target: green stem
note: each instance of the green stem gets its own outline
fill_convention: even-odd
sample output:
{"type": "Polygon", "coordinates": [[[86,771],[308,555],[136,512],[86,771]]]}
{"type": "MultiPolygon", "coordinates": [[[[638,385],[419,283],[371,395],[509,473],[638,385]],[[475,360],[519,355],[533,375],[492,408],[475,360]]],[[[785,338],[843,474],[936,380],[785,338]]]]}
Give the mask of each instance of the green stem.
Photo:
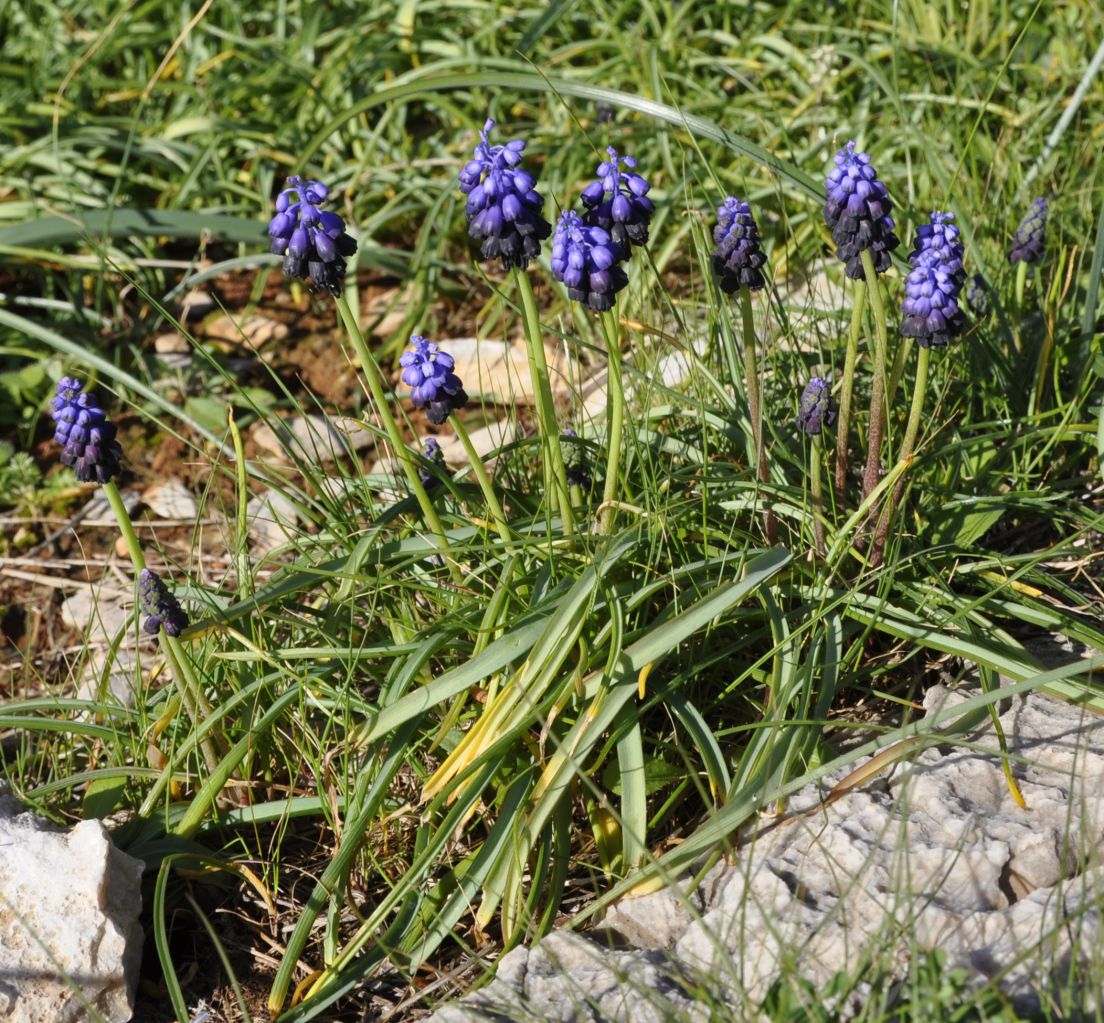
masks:
{"type": "Polygon", "coordinates": [[[503,510],[481,459],[472,442],[468,432],[458,416],[452,415],[452,424],[465,449],[474,474],[500,534],[508,550],[513,550],[513,539],[503,510]]]}
{"type": "Polygon", "coordinates": [[[1024,313],[1024,301],[1028,264],[1021,260],[1017,265],[1014,283],[1014,299],[1015,305],[1012,320],[1012,333],[1014,346],[1018,355],[1022,353],[1022,334],[1021,330],[1024,313]]]}
{"type": "Polygon", "coordinates": [[[454,580],[459,580],[459,569],[448,555],[448,542],[441,522],[420,478],[414,454],[406,444],[388,403],[382,374],[368,347],[346,296],[342,294],[334,300],[349,338],[356,352],[369,387],[378,414],[395,455],[402,467],[411,493],[415,496],[434,542],[449,565],[454,580]]]}
{"type": "MultiPolygon", "coordinates": [[[[768,471],[765,447],[762,433],[761,395],[750,288],[740,287],[740,300],[745,362],[747,379],[746,384],[749,413],[752,425],[752,435],[757,477],[762,484],[768,483],[768,471]]],[[[773,544],[775,539],[775,522],[773,513],[768,504],[764,512],[767,544],[773,544]]]]}
{"type": "Polygon", "coordinates": [[[820,435],[812,436],[810,476],[810,488],[813,517],[814,545],[817,556],[822,559],[826,556],[826,546],[823,517],[822,468],[822,462],[823,452],[820,435]]]}
{"type": "MultiPolygon", "coordinates": [[[[165,634],[163,630],[159,630],[159,641],[183,704],[194,726],[211,714],[211,708],[199,683],[192,671],[186,654],[178,640],[165,634]]],[[[116,482],[110,481],[103,485],[103,491],[115,516],[121,533],[127,546],[135,574],[140,574],[146,567],[143,551],[116,482]]],[[[219,764],[219,756],[211,742],[206,739],[201,745],[204,761],[209,771],[213,772],[219,764]]]]}
{"type": "MultiPolygon", "coordinates": [[[[903,462],[911,459],[919,432],[926,391],[930,360],[930,347],[920,347],[918,355],[916,377],[909,415],[898,461],[903,462]]],[[[906,475],[902,474],[891,494],[879,520],[871,555],[871,565],[876,568],[881,562],[892,518],[904,489],[906,475]]]]}
{"type": "Polygon", "coordinates": [[[610,310],[601,314],[602,327],[606,342],[608,367],[607,393],[607,462],[603,491],[602,510],[599,522],[599,533],[606,534],[612,531],[616,516],[616,508],[614,502],[617,495],[624,412],[624,398],[619,331],[619,321],[615,310],[610,310]]]}
{"type": "Polygon", "coordinates": [[[566,469],[559,432],[536,299],[528,273],[523,269],[515,268],[513,274],[521,301],[531,374],[533,378],[538,417],[542,433],[542,444],[551,460],[551,477],[566,537],[574,534],[574,521],[571,498],[566,478],[566,469]]]}
{"type": "Polygon", "coordinates": [[[886,391],[886,367],[888,343],[886,324],[886,314],[881,289],[874,266],[870,250],[862,250],[861,257],[874,319],[874,369],[868,427],[868,444],[867,459],[863,478],[862,499],[866,499],[881,480],[881,446],[885,423],[884,410],[886,391]]]}
{"type": "Polygon", "coordinates": [[[864,280],[855,281],[855,294],[842,378],[838,419],[834,484],[837,498],[843,500],[846,481],[849,431],[853,390],[859,343],[866,300],[866,288],[864,280]]]}

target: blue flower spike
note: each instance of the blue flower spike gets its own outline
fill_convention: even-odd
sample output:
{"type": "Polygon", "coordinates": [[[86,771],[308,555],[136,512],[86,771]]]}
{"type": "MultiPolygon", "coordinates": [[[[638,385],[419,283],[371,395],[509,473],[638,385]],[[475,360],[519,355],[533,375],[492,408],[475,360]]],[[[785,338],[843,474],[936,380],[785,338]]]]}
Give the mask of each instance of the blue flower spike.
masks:
{"type": "Polygon", "coordinates": [[[613,308],[616,294],[628,284],[628,278],[620,263],[624,253],[604,228],[586,225],[575,210],[566,210],[561,214],[553,239],[550,264],[554,277],[566,286],[569,297],[599,313],[613,308]]]}
{"type": "Polygon", "coordinates": [[[419,479],[428,490],[440,484],[440,476],[432,470],[435,469],[445,472],[445,461],[443,451],[435,437],[425,439],[422,460],[419,469],[419,479]]]}
{"type": "Polygon", "coordinates": [[[272,252],[284,257],[283,270],[286,275],[309,281],[313,291],[340,295],[346,270],[346,259],[355,254],[358,244],[346,231],[344,221],[335,212],[319,209],[329,196],[329,188],[315,179],[304,180],[295,176],[287,178],[287,186],[276,199],[276,213],[268,225],[272,252]]]}
{"type": "Polygon", "coordinates": [[[155,635],[160,631],[171,637],[178,637],[189,624],[189,619],[176,597],[172,594],[161,579],[149,569],[143,569],[139,576],[139,606],[142,612],[148,615],[142,627],[147,634],[155,635]]]}
{"type": "Polygon", "coordinates": [[[418,335],[411,335],[412,349],[401,355],[400,364],[403,368],[402,379],[411,389],[412,402],[416,408],[424,408],[431,423],[442,425],[451,413],[464,407],[469,399],[461,382],[454,372],[454,360],[452,356],[440,350],[439,346],[418,335]]]}
{"type": "MultiPolygon", "coordinates": [[[[571,486],[577,486],[585,493],[589,493],[593,487],[593,478],[589,470],[585,451],[580,444],[574,444],[571,457],[566,460],[566,482],[571,486]]],[[[571,442],[577,441],[577,434],[572,428],[565,428],[561,434],[562,438],[571,442]]]]}
{"type": "Polygon", "coordinates": [[[56,385],[56,396],[52,400],[50,413],[56,425],[54,439],[62,448],[61,462],[74,470],[79,481],[106,484],[119,475],[122,450],[116,439],[116,427],[110,422],[92,394],[83,391],[83,382],[63,376],[56,385]]]}
{"type": "Polygon", "coordinates": [[[845,263],[845,275],[852,280],[865,280],[861,257],[863,251],[870,250],[875,271],[878,275],[890,267],[890,252],[900,244],[894,230],[895,225],[891,216],[892,204],[885,185],[880,181],[868,155],[857,151],[853,139],[834,157],[835,166],[826,179],[825,219],[837,247],[836,256],[845,263]]]}
{"type": "Polygon", "coordinates": [[[1024,218],[1015,232],[1009,257],[1009,262],[1014,265],[1020,262],[1033,265],[1042,258],[1045,246],[1045,236],[1048,212],[1048,204],[1046,199],[1041,197],[1034,200],[1031,210],[1024,218]]]}
{"type": "Polygon", "coordinates": [[[796,421],[798,428],[808,436],[815,436],[821,434],[825,426],[831,426],[836,420],[837,415],[835,402],[831,395],[830,381],[823,377],[815,376],[810,379],[801,397],[796,421]]]}
{"type": "Polygon", "coordinates": [[[631,157],[621,157],[613,147],[607,149],[608,159],[599,164],[596,173],[597,179],[584,189],[581,200],[586,210],[583,218],[587,226],[597,227],[607,231],[624,258],[628,257],[631,246],[647,243],[650,220],[655,208],[653,203],[647,196],[651,186],[642,176],[635,172],[636,161],[631,157]]]}
{"type": "Polygon", "coordinates": [[[910,257],[912,269],[906,279],[901,334],[914,338],[921,347],[944,347],[964,330],[967,321],[958,303],[965,276],[962,261],[964,247],[960,241],[958,228],[952,223],[953,213],[932,212],[929,225],[919,228],[916,245],[910,257]]]}
{"type": "Polygon", "coordinates": [[[489,136],[496,122],[488,118],[481,133],[481,141],[474,150],[473,157],[459,173],[460,191],[467,196],[465,213],[469,223],[469,235],[481,245],[481,255],[486,260],[501,259],[504,270],[523,269],[540,254],[540,243],[551,235],[551,226],[542,214],[543,198],[535,188],[535,179],[520,166],[526,143],[519,138],[504,144],[490,145],[489,136]]]}
{"type": "Polygon", "coordinates": [[[764,287],[765,282],[760,268],[767,262],[761,247],[760,235],[749,204],[729,195],[717,210],[717,224],[712,232],[716,247],[712,259],[713,269],[717,276],[720,288],[728,295],[743,287],[758,291],[764,287]]]}
{"type": "Polygon", "coordinates": [[[989,310],[988,287],[982,274],[976,273],[969,278],[966,287],[966,298],[967,304],[971,311],[979,318],[986,316],[989,310]]]}

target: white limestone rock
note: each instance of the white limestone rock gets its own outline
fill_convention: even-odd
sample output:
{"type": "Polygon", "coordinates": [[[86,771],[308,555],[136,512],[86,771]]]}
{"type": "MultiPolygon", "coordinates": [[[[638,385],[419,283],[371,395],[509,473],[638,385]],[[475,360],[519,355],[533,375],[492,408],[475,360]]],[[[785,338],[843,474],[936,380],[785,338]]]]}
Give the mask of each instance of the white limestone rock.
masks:
{"type": "Polygon", "coordinates": [[[80,1023],[90,1017],[87,1004],[112,1023],[124,1023],[131,1017],[141,955],[142,931],[139,921],[142,863],[115,848],[100,821],[84,821],[67,831],[23,809],[15,799],[0,793],[0,970],[0,1017],[9,1023],[80,1023]]]}
{"type": "MultiPolygon", "coordinates": [[[[1036,1012],[1049,987],[1066,992],[1077,980],[1079,963],[1100,944],[1104,880],[1099,854],[1104,835],[1104,718],[1042,694],[1010,700],[1001,717],[1014,772],[1028,808],[1018,807],[1003,776],[995,733],[988,722],[958,744],[929,748],[868,784],[824,806],[824,789],[811,785],[791,798],[784,821],[767,824],[741,848],[735,862],[717,864],[693,892],[674,887],[617,904],[607,913],[603,929],[629,946],[615,951],[590,938],[559,933],[504,957],[494,982],[461,1002],[438,1011],[431,1023],[505,1023],[543,1017],[566,1022],[642,1020],[668,1000],[655,997],[661,983],[706,991],[737,1019],[757,1019],[763,998],[780,975],[795,972],[821,990],[837,972],[853,973],[871,959],[901,979],[915,950],[943,949],[949,969],[962,968],[976,987],[994,981],[1021,1013],[1036,1012]],[[619,1008],[608,984],[613,976],[621,979],[619,1008]]],[[[935,687],[925,702],[928,713],[963,697],[935,687]]],[[[1079,994],[1090,1004],[1094,996],[1084,980],[1079,994]]],[[[845,1019],[857,1005],[835,1005],[845,1019]]]]}

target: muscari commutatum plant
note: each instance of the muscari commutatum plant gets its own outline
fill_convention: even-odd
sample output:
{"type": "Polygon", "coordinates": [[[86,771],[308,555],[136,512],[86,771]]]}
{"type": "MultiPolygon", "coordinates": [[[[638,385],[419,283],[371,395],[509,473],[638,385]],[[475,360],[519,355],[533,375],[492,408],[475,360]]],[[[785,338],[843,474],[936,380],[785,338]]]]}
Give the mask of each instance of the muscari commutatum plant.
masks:
{"type": "MultiPolygon", "coordinates": [[[[900,330],[903,337],[914,339],[919,349],[912,402],[898,461],[906,461],[912,457],[919,430],[926,391],[931,350],[945,347],[964,332],[966,317],[959,305],[959,299],[966,277],[963,261],[964,247],[952,213],[931,212],[929,223],[919,228],[909,260],[911,269],[906,279],[900,330]]],[[[872,555],[872,563],[875,567],[880,562],[890,522],[904,485],[903,476],[896,485],[879,520],[872,555]]]]}
{"type": "Polygon", "coordinates": [[[607,428],[607,458],[598,531],[608,534],[615,522],[625,404],[619,319],[615,310],[616,295],[629,283],[622,263],[629,258],[632,246],[646,243],[654,205],[647,196],[651,183],[634,171],[635,161],[630,157],[621,157],[612,147],[607,151],[609,159],[598,164],[595,180],[584,188],[581,198],[585,214],[569,209],[562,212],[553,237],[551,267],[554,277],[566,286],[570,298],[599,314],[607,351],[608,379],[607,428]]]}
{"type": "Polygon", "coordinates": [[[480,255],[487,260],[500,260],[504,271],[511,272],[522,309],[530,373],[534,386],[546,493],[554,494],[566,536],[574,532],[574,519],[536,299],[526,268],[540,254],[540,243],[551,235],[551,226],[543,215],[543,198],[536,189],[534,177],[520,165],[526,145],[521,138],[502,144],[491,144],[490,137],[496,121],[487,118],[470,161],[459,172],[459,188],[466,197],[465,210],[470,238],[480,243],[480,255]]]}
{"type": "MultiPolygon", "coordinates": [[[[321,181],[292,176],[277,197],[275,214],[268,223],[272,252],[284,258],[283,271],[292,278],[309,279],[312,290],[331,294],[368,384],[375,408],[393,451],[401,466],[410,491],[415,497],[435,546],[444,554],[448,545],[442,524],[421,478],[417,456],[405,441],[388,403],[383,375],[368,346],[342,286],[347,269],[347,259],[356,253],[356,244],[340,215],[320,208],[329,199],[330,189],[321,181]]],[[[459,571],[453,566],[452,570],[455,579],[459,571]]]]}
{"type": "Polygon", "coordinates": [[[892,202],[868,155],[860,151],[852,139],[834,157],[835,166],[827,176],[824,215],[836,247],[836,256],[844,262],[846,275],[855,282],[855,297],[842,381],[838,422],[835,481],[837,496],[842,498],[845,488],[852,391],[865,303],[869,296],[874,320],[874,363],[866,465],[863,476],[862,495],[865,500],[880,481],[880,451],[884,425],[888,338],[885,306],[878,278],[891,264],[891,253],[899,244],[891,214],[892,202]]]}
{"type": "Polygon", "coordinates": [[[837,419],[837,406],[831,392],[830,379],[814,375],[809,381],[800,398],[796,424],[799,430],[811,440],[810,473],[810,489],[815,549],[818,556],[823,557],[826,552],[824,524],[823,495],[821,479],[821,454],[822,436],[826,427],[830,427],[837,419]]]}
{"type": "MultiPolygon", "coordinates": [[[[142,549],[116,481],[121,473],[123,453],[117,438],[117,430],[92,393],[86,390],[82,381],[64,375],[58,382],[49,412],[55,424],[54,440],[62,447],[61,462],[73,469],[80,482],[100,484],[112,510],[139,578],[138,592],[140,610],[150,616],[143,625],[146,632],[160,635],[162,648],[184,707],[195,725],[211,714],[211,708],[178,637],[187,625],[187,617],[165,584],[147,568],[142,549]]],[[[210,739],[201,744],[206,765],[212,773],[220,762],[210,739]]]]}
{"type": "MultiPolygon", "coordinates": [[[[411,348],[401,356],[402,379],[411,389],[411,398],[415,407],[425,409],[431,422],[438,426],[466,405],[468,398],[461,380],[454,372],[455,364],[453,357],[422,336],[414,335],[410,337],[411,348]]],[[[508,547],[512,546],[512,539],[502,507],[482,462],[461,419],[455,416],[451,423],[464,447],[481,490],[494,519],[496,527],[508,547]]]]}
{"type": "MultiPolygon", "coordinates": [[[[1028,270],[1040,262],[1044,255],[1049,204],[1045,198],[1039,197],[1034,200],[1029,211],[1023,218],[1014,234],[1008,256],[1010,265],[1015,268],[1014,289],[1016,315],[1014,319],[1014,338],[1018,351],[1021,347],[1020,324],[1024,308],[1024,299],[1028,270]]],[[[1045,348],[1040,354],[1040,379],[1045,370],[1045,357],[1049,354],[1045,348]]]]}
{"type": "MultiPolygon", "coordinates": [[[[748,202],[728,195],[717,210],[717,222],[713,231],[715,247],[712,257],[712,265],[719,289],[726,294],[738,294],[741,313],[748,408],[752,431],[753,456],[759,481],[765,484],[768,480],[768,466],[763,434],[761,388],[751,297],[751,292],[761,290],[766,284],[761,268],[767,263],[757,225],[748,202]]],[[[773,512],[768,507],[765,513],[765,529],[768,543],[774,543],[775,525],[773,512]]]]}

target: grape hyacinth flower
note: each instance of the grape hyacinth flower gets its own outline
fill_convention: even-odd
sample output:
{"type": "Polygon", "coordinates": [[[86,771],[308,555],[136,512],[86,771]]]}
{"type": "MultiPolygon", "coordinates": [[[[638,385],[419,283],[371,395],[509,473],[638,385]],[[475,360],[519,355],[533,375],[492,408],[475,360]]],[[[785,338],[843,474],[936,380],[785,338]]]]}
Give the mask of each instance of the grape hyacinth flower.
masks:
{"type": "Polygon", "coordinates": [[[469,399],[460,380],[453,371],[455,363],[452,356],[440,350],[438,345],[427,341],[423,336],[411,335],[413,350],[405,352],[400,358],[403,382],[410,386],[414,407],[425,408],[430,422],[439,425],[443,424],[451,413],[464,407],[469,399]]]}
{"type": "Polygon", "coordinates": [[[752,291],[762,289],[765,282],[760,269],[766,260],[757,226],[747,202],[728,195],[717,211],[717,224],[712,233],[716,248],[712,258],[713,268],[718,277],[719,287],[727,294],[731,294],[744,285],[752,291]]]}
{"type": "Polygon", "coordinates": [[[820,435],[825,426],[831,426],[836,420],[836,406],[831,394],[831,384],[827,378],[815,376],[810,379],[801,397],[796,422],[799,429],[809,436],[820,435]]]}
{"type": "Polygon", "coordinates": [[[574,210],[566,210],[561,215],[553,237],[551,263],[552,275],[567,287],[569,297],[599,312],[611,309],[614,303],[615,295],[627,285],[629,279],[619,263],[623,253],[613,241],[609,232],[601,227],[587,226],[574,210]]]}
{"type": "Polygon", "coordinates": [[[930,214],[930,222],[918,228],[913,250],[910,254],[909,261],[912,267],[923,265],[938,266],[956,281],[959,286],[965,281],[965,271],[962,260],[964,248],[958,227],[953,222],[955,214],[936,211],[930,214]]]}
{"type": "Polygon", "coordinates": [[[1031,264],[1038,262],[1042,257],[1044,251],[1045,235],[1048,211],[1047,199],[1040,197],[1033,202],[1031,211],[1026,215],[1015,232],[1008,261],[1013,265],[1020,262],[1031,264]]]}
{"type": "Polygon", "coordinates": [[[876,273],[883,273],[890,265],[890,252],[900,244],[894,230],[894,221],[890,215],[892,204],[886,188],[878,178],[867,154],[856,150],[856,144],[852,139],[834,158],[836,166],[826,178],[827,199],[824,209],[825,219],[837,247],[836,256],[845,263],[846,277],[856,280],[865,279],[861,258],[863,250],[870,250],[876,273]]]}
{"type": "MultiPolygon", "coordinates": [[[[568,485],[577,486],[584,492],[589,492],[593,487],[593,478],[590,473],[585,454],[579,445],[574,445],[573,455],[566,462],[566,478],[568,485]]],[[[561,437],[572,442],[577,439],[577,435],[572,428],[563,429],[561,437]]]]}
{"type": "Polygon", "coordinates": [[[303,180],[295,176],[287,178],[287,186],[276,199],[276,213],[268,225],[272,252],[284,257],[283,270],[286,275],[309,281],[314,292],[326,291],[335,296],[340,294],[346,270],[346,259],[356,253],[358,243],[346,232],[344,222],[338,214],[319,209],[330,193],[328,187],[314,179],[303,180]]]}
{"type": "Polygon", "coordinates": [[[989,301],[986,281],[981,274],[977,273],[970,277],[966,286],[966,301],[971,311],[979,318],[983,317],[989,312],[989,301]]]}
{"type": "Polygon", "coordinates": [[[535,189],[535,179],[519,166],[525,146],[524,140],[516,139],[504,144],[490,145],[488,137],[496,122],[488,118],[481,133],[481,141],[474,150],[473,157],[459,173],[460,190],[468,197],[465,206],[470,236],[481,243],[481,254],[484,259],[501,259],[504,269],[524,268],[539,255],[541,242],[551,234],[551,226],[542,214],[543,198],[535,189]]]}
{"type": "Polygon", "coordinates": [[[158,576],[149,569],[143,569],[139,576],[139,604],[141,611],[149,616],[143,624],[143,631],[154,636],[160,631],[171,637],[178,637],[189,624],[188,616],[178,601],[158,576]]]}
{"type": "Polygon", "coordinates": [[[109,421],[91,393],[82,393],[83,382],[63,376],[56,385],[56,396],[52,400],[50,413],[56,425],[54,439],[62,447],[61,462],[75,470],[78,481],[85,482],[108,483],[119,474],[122,451],[116,439],[116,427],[109,421]]]}
{"type": "Polygon", "coordinates": [[[944,347],[962,332],[966,324],[965,316],[957,303],[965,276],[961,258],[963,246],[958,240],[958,229],[950,222],[954,214],[931,213],[931,223],[918,231],[917,245],[910,257],[913,268],[906,279],[903,307],[904,317],[900,329],[903,335],[915,338],[921,347],[944,347]]]}
{"type": "Polygon", "coordinates": [[[628,258],[631,245],[644,245],[648,239],[649,224],[655,206],[646,196],[651,186],[643,177],[634,171],[637,162],[631,157],[621,157],[613,147],[608,147],[608,160],[601,162],[596,171],[597,179],[583,190],[581,200],[585,208],[584,221],[588,226],[600,228],[608,232],[613,243],[620,250],[621,258],[628,258]],[[622,171],[621,164],[630,169],[622,171]]]}
{"type": "Polygon", "coordinates": [[[445,464],[443,451],[435,438],[431,437],[425,440],[421,467],[419,469],[419,479],[428,490],[440,484],[440,477],[432,471],[431,466],[444,472],[445,464]]]}

